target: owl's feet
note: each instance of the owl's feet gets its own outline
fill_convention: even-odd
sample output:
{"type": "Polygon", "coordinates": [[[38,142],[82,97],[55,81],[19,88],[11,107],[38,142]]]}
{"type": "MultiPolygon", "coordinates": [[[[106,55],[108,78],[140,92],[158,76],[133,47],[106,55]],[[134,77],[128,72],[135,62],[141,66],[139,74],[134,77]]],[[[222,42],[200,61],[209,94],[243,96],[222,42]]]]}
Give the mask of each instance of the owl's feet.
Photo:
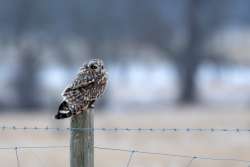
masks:
{"type": "Polygon", "coordinates": [[[77,115],[77,111],[75,107],[71,107],[70,110],[70,111],[72,114],[73,115],[77,115]]]}
{"type": "Polygon", "coordinates": [[[95,104],[95,100],[94,100],[90,101],[90,102],[88,106],[89,109],[93,109],[95,107],[94,102],[95,104]]]}

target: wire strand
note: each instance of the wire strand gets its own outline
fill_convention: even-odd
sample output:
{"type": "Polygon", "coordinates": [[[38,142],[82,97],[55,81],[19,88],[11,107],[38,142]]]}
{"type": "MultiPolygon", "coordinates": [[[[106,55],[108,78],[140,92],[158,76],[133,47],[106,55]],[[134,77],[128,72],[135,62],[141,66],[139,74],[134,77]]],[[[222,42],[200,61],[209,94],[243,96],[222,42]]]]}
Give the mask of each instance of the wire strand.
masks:
{"type": "Polygon", "coordinates": [[[17,167],[20,167],[20,162],[18,154],[18,147],[15,147],[15,152],[17,163],[17,167]]]}
{"type": "Polygon", "coordinates": [[[193,157],[188,163],[186,166],[186,167],[190,167],[191,166],[193,162],[197,157],[193,157]]]}
{"type": "Polygon", "coordinates": [[[21,150],[22,149],[56,149],[69,148],[69,146],[20,146],[16,147],[0,147],[0,150],[4,150],[17,149],[21,150]]]}
{"type": "MultiPolygon", "coordinates": [[[[184,158],[188,158],[188,159],[196,157],[194,158],[204,160],[222,161],[230,161],[246,163],[250,163],[250,160],[245,160],[233,158],[224,158],[204,156],[194,156],[179,154],[164,153],[158,152],[150,152],[144,151],[134,150],[134,153],[144,154],[155,155],[165,156],[174,157],[184,158]]],[[[96,149],[110,150],[114,151],[131,152],[131,150],[125,149],[112,148],[106,147],[101,147],[95,146],[96,149]]]]}
{"type": "Polygon", "coordinates": [[[0,126],[0,129],[2,129],[2,131],[11,130],[31,131],[40,131],[65,132],[78,131],[83,132],[87,131],[102,132],[110,132],[114,133],[119,132],[138,132],[136,133],[145,132],[149,133],[152,132],[157,132],[161,133],[168,132],[189,132],[202,133],[200,132],[207,133],[222,132],[226,133],[226,132],[230,133],[234,133],[238,134],[242,132],[246,133],[250,133],[250,129],[236,128],[230,128],[232,129],[226,128],[103,128],[105,127],[99,128],[56,128],[45,126],[47,127],[36,127],[38,126],[30,127],[25,127],[27,126],[22,127],[10,126],[6,126],[2,125],[4,126],[0,126]]]}
{"type": "Polygon", "coordinates": [[[46,167],[47,166],[44,161],[42,161],[40,157],[33,151],[31,151],[33,156],[34,157],[38,160],[40,161],[38,162],[42,162],[39,164],[43,167],[46,167]]]}
{"type": "MultiPolygon", "coordinates": [[[[190,166],[195,159],[205,160],[218,161],[229,161],[245,163],[250,164],[250,160],[246,160],[234,158],[223,158],[219,157],[201,156],[195,156],[180,154],[167,153],[157,152],[152,152],[137,150],[133,150],[116,148],[106,147],[94,146],[95,149],[106,150],[110,151],[114,151],[129,152],[130,154],[129,159],[127,163],[127,167],[129,167],[130,164],[133,156],[135,153],[140,154],[154,155],[172,157],[176,157],[180,158],[191,159],[187,165],[187,167],[191,167],[190,166]]],[[[15,147],[0,147],[1,150],[11,149],[15,150],[15,152],[17,163],[17,167],[20,167],[20,160],[18,154],[18,150],[25,149],[55,149],[62,148],[60,149],[70,148],[70,146],[19,146],[15,147]]]]}
{"type": "Polygon", "coordinates": [[[135,152],[134,150],[132,151],[131,151],[128,162],[127,163],[126,167],[129,167],[130,163],[131,163],[132,157],[135,152]]]}

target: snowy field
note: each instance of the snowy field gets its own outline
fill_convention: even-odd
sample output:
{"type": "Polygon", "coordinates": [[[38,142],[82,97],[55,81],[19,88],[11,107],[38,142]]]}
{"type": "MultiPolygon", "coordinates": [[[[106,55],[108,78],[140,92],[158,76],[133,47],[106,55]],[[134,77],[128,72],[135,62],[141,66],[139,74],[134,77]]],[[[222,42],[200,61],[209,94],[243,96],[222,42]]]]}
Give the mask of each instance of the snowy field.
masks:
{"type": "MultiPolygon", "coordinates": [[[[138,62],[131,63],[127,67],[115,65],[108,66],[109,79],[108,86],[108,90],[106,94],[110,101],[109,106],[114,110],[120,110],[116,107],[133,103],[135,104],[152,105],[152,103],[162,105],[175,103],[179,96],[180,92],[180,84],[176,68],[170,63],[156,61],[152,63],[138,62]]],[[[220,67],[209,64],[202,64],[197,74],[197,78],[196,82],[199,101],[200,102],[208,104],[239,105],[248,105],[250,102],[250,68],[246,66],[238,66],[220,67]]],[[[66,71],[63,66],[56,66],[52,65],[40,70],[38,77],[39,83],[39,94],[41,98],[41,102],[46,106],[52,106],[60,100],[59,95],[70,82],[72,81],[78,70],[77,68],[71,71],[66,71]]],[[[0,68],[0,88],[2,91],[0,95],[0,101],[8,105],[13,106],[13,101],[16,102],[16,95],[10,81],[13,76],[14,71],[9,72],[4,66],[0,68]]]]}
{"type": "MultiPolygon", "coordinates": [[[[168,132],[162,133],[156,132],[152,133],[146,132],[143,133],[127,132],[114,133],[110,132],[95,132],[95,146],[145,151],[198,156],[222,158],[232,158],[250,160],[250,132],[244,132],[238,133],[228,132],[168,132]]],[[[140,127],[145,128],[245,128],[250,128],[250,116],[249,109],[236,107],[222,107],[218,108],[209,106],[198,106],[194,107],[169,107],[162,109],[155,109],[154,112],[145,110],[133,112],[104,112],[95,114],[95,128],[99,127],[136,128],[140,127]]],[[[69,143],[69,133],[65,132],[28,131],[14,130],[0,130],[0,147],[27,146],[67,146],[69,143]]],[[[30,149],[18,150],[18,154],[21,167],[53,167],[57,166],[64,167],[69,167],[69,152],[68,148],[51,148],[49,149],[30,149]]],[[[41,114],[6,112],[0,115],[0,119],[1,125],[23,127],[23,126],[32,127],[36,126],[39,127],[68,127],[70,121],[57,121],[52,119],[52,115],[46,114],[42,111],[41,114]]],[[[191,159],[185,158],[141,154],[135,153],[131,160],[130,167],[185,167],[191,159]]],[[[95,167],[124,167],[128,161],[130,153],[124,152],[103,150],[95,149],[95,167]]],[[[195,159],[190,166],[195,167],[247,167],[249,164],[239,162],[223,161],[216,161],[195,159]]],[[[17,165],[15,150],[0,150],[0,167],[16,167],[17,165]]]]}

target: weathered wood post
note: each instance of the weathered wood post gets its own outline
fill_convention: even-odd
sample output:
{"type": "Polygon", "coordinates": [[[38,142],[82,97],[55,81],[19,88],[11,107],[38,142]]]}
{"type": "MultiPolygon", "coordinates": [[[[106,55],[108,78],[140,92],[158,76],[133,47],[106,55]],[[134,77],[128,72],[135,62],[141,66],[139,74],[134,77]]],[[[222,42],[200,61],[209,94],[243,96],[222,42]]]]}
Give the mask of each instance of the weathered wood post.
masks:
{"type": "MultiPolygon", "coordinates": [[[[70,167],[94,167],[94,131],[92,130],[82,130],[84,131],[78,130],[72,130],[71,132],[70,147],[70,167]]],[[[92,109],[88,109],[87,111],[80,114],[71,118],[71,128],[85,128],[92,129],[94,126],[94,116],[93,111],[90,110],[92,109]]]]}

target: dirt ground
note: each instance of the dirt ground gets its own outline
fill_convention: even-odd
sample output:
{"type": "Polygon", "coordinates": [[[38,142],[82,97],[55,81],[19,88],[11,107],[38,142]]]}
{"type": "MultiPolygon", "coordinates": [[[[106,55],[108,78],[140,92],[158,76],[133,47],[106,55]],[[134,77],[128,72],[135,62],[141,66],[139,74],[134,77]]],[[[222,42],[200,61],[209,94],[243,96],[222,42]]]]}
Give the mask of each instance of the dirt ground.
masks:
{"type": "MultiPolygon", "coordinates": [[[[166,132],[162,133],[158,132],[142,132],[138,133],[132,132],[121,132],[117,133],[109,132],[95,132],[95,146],[145,151],[196,156],[223,158],[230,158],[250,160],[250,132],[233,133],[231,132],[166,132]]],[[[233,107],[229,108],[225,107],[211,107],[198,106],[194,107],[170,107],[158,109],[154,112],[145,110],[141,110],[115,113],[111,112],[95,113],[95,127],[127,128],[220,128],[250,128],[250,113],[247,108],[233,107]]],[[[64,146],[69,145],[69,132],[42,131],[0,130],[0,147],[31,146],[64,146]]],[[[28,149],[18,150],[18,156],[21,167],[69,167],[69,148],[51,148],[49,149],[28,149]]],[[[42,111],[41,114],[18,112],[20,113],[6,112],[0,115],[0,124],[5,126],[28,127],[47,127],[69,127],[69,120],[59,121],[54,120],[52,115],[42,111]]],[[[150,155],[135,153],[131,160],[130,167],[184,167],[188,165],[190,158],[171,157],[156,155],[150,155]]],[[[131,153],[115,151],[95,149],[95,167],[126,167],[130,154],[131,153]]],[[[190,166],[195,167],[246,167],[250,164],[240,162],[224,161],[216,161],[195,159],[190,166]]],[[[7,150],[0,149],[0,167],[16,167],[17,163],[15,149],[7,150]]]]}

